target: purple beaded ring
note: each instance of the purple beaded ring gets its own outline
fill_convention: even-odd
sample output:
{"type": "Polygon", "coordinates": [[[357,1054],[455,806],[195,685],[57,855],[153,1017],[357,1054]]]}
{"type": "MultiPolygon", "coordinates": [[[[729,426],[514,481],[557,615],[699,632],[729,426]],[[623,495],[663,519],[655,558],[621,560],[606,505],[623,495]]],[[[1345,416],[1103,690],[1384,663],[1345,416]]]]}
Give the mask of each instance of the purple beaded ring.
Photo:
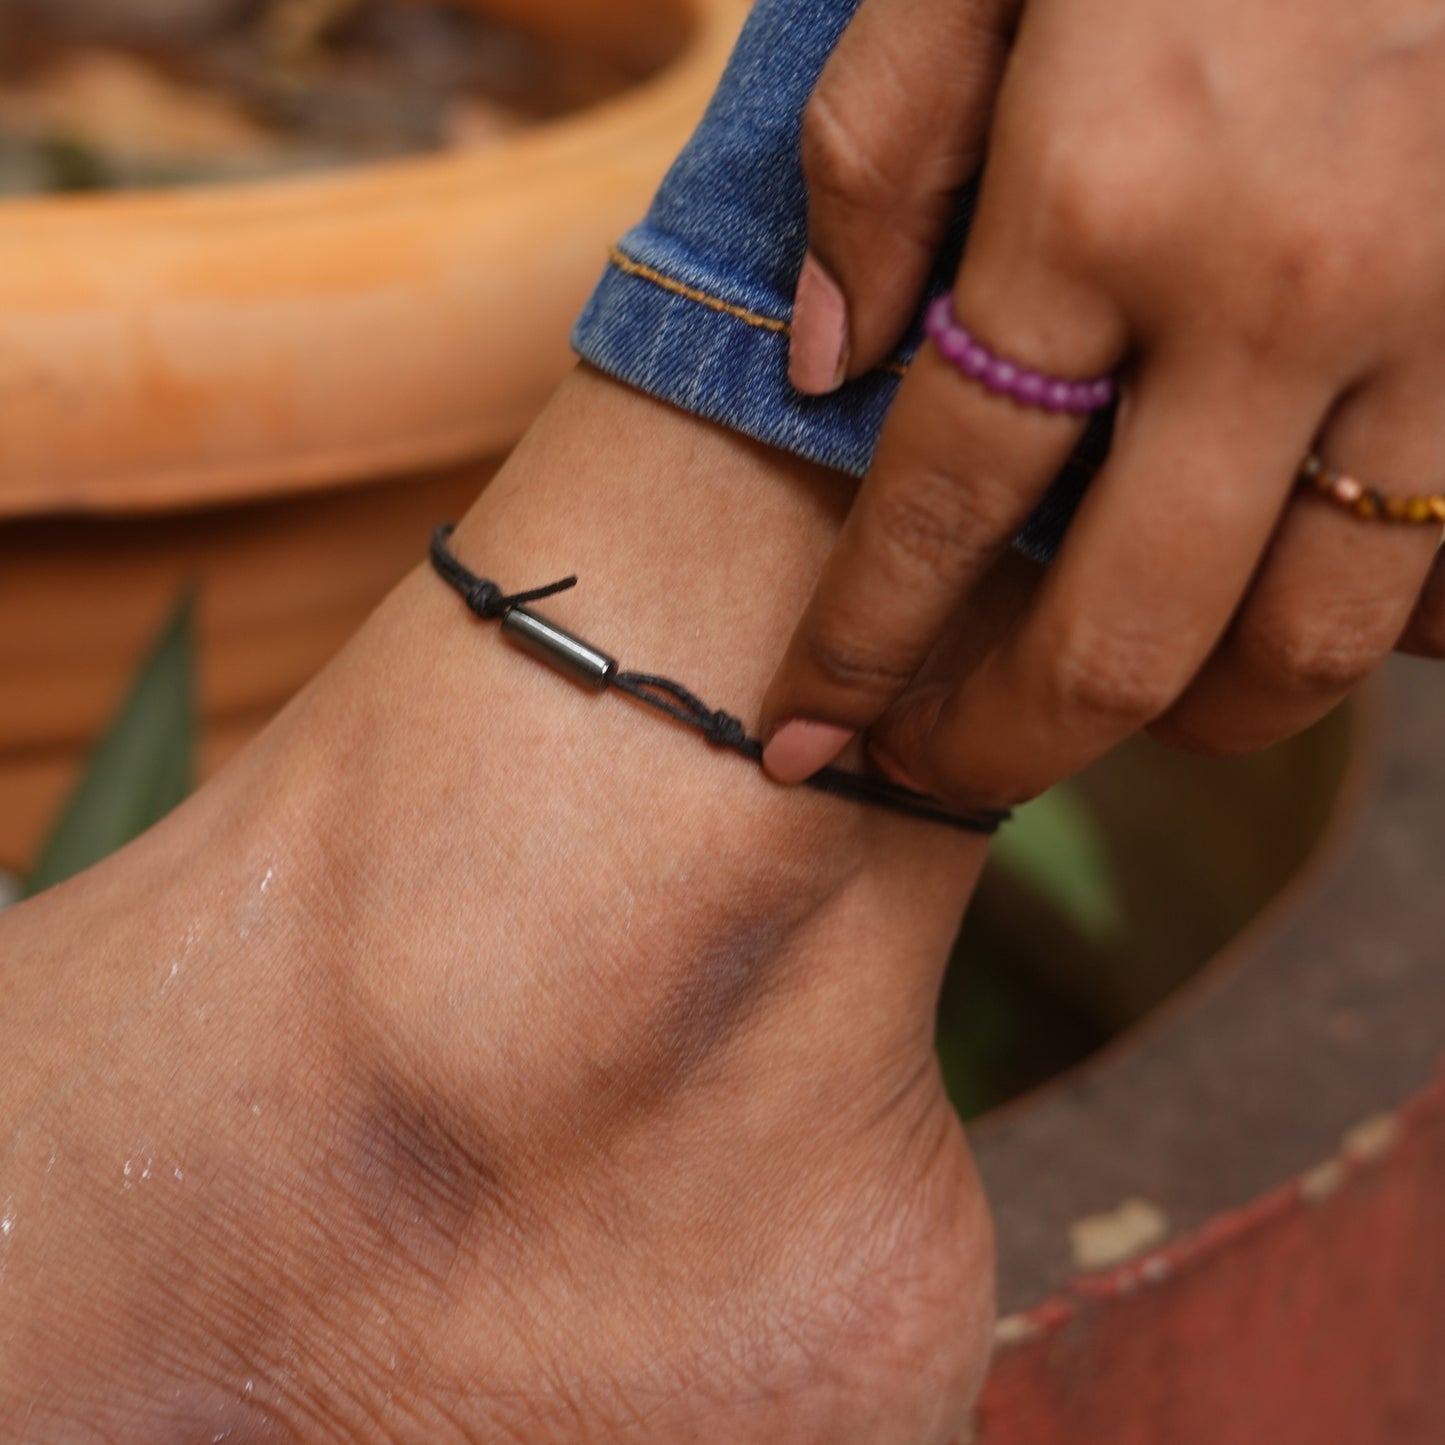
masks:
{"type": "Polygon", "coordinates": [[[932,303],[927,312],[925,329],[943,357],[991,391],[1026,405],[1057,413],[1089,413],[1105,407],[1115,398],[1116,384],[1112,374],[1083,382],[1054,377],[1023,367],[991,351],[953,318],[951,298],[945,294],[932,303]]]}

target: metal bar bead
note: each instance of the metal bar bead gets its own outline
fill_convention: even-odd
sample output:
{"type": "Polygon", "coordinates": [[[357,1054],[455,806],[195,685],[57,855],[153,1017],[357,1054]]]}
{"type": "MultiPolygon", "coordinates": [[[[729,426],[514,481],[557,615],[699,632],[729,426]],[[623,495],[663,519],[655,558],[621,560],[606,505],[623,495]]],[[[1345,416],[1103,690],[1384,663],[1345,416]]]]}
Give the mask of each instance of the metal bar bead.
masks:
{"type": "Polygon", "coordinates": [[[618,669],[617,661],[573,634],[524,607],[518,606],[507,611],[501,622],[502,632],[523,649],[571,679],[599,692],[607,689],[618,669]]]}

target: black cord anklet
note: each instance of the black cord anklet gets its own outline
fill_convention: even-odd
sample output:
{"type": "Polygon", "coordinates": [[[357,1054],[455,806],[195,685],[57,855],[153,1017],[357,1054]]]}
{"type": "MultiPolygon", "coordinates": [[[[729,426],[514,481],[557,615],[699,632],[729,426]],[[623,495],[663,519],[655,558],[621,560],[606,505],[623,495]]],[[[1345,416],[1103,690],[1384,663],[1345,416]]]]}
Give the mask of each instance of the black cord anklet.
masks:
{"type": "MultiPolygon", "coordinates": [[[[731,750],[760,766],[763,744],[749,735],[743,721],[725,712],[711,709],[686,687],[666,677],[620,670],[616,660],[528,609],[529,604],[571,589],[579,582],[575,576],[539,588],[507,595],[493,582],[472,573],[447,547],[454,526],[445,523],[434,531],[429,558],[438,575],[461,596],[470,610],[480,619],[501,621],[503,631],[514,642],[574,680],[599,692],[615,688],[698,732],[712,745],[731,750]]],[[[929,796],[892,783],[827,766],[807,780],[805,785],[821,792],[976,834],[993,834],[1010,815],[1006,810],[967,814],[951,812],[929,796]]]]}

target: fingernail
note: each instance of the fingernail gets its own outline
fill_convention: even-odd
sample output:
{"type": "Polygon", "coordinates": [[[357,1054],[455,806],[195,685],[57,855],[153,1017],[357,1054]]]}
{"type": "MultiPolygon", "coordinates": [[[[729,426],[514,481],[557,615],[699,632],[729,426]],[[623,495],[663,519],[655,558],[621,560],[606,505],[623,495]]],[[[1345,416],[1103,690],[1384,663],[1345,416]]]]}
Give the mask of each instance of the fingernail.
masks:
{"type": "Polygon", "coordinates": [[[798,719],[787,723],[777,732],[764,749],[763,762],[765,770],[777,782],[789,785],[801,783],[837,758],[855,735],[852,730],[827,723],[798,719]]]}
{"type": "Polygon", "coordinates": [[[792,317],[789,374],[792,385],[804,394],[821,395],[836,390],[843,381],[848,358],[848,321],[846,300],[841,289],[810,251],[804,260],[796,292],[792,317]]]}

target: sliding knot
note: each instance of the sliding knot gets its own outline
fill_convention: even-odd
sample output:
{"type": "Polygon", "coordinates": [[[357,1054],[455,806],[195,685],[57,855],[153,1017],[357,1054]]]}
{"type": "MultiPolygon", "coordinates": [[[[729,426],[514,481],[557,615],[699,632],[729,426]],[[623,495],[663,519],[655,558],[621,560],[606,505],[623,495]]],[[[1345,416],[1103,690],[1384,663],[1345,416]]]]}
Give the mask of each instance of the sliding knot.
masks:
{"type": "Polygon", "coordinates": [[[747,739],[747,730],[740,720],[724,711],[716,711],[703,722],[702,730],[708,741],[717,746],[727,748],[739,748],[747,739]]]}
{"type": "Polygon", "coordinates": [[[494,620],[502,616],[507,609],[508,600],[497,585],[488,579],[479,578],[466,590],[465,599],[469,608],[478,616],[487,620],[494,620]]]}

